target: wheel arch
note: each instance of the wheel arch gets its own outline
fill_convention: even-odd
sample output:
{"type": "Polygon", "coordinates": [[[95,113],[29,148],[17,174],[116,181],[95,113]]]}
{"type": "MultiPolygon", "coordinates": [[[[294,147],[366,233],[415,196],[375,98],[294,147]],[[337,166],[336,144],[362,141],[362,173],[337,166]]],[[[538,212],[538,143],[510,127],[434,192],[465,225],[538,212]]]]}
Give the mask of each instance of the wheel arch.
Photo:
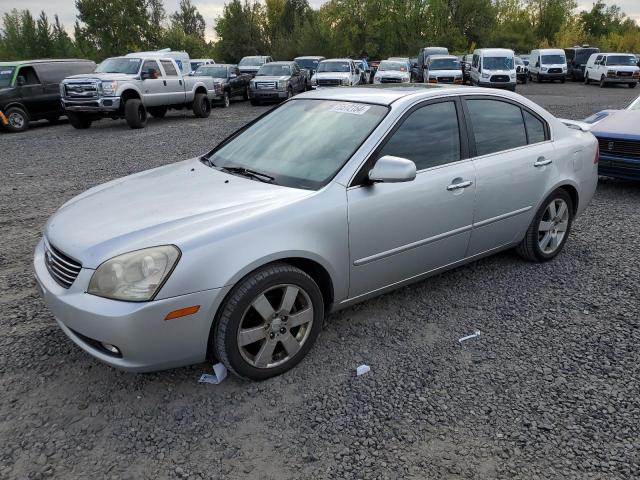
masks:
{"type": "Polygon", "coordinates": [[[129,88],[125,90],[124,90],[121,95],[122,103],[126,103],[126,101],[134,98],[137,99],[141,100],[141,98],[140,94],[136,90],[129,88]]]}
{"type": "Polygon", "coordinates": [[[27,115],[30,120],[31,118],[31,114],[25,105],[20,102],[16,101],[12,101],[14,102],[9,103],[4,107],[2,109],[3,112],[5,112],[11,108],[18,108],[24,111],[27,115]]]}
{"type": "Polygon", "coordinates": [[[194,95],[202,93],[206,95],[207,93],[207,91],[204,85],[198,85],[195,90],[194,93],[194,95]]]}
{"type": "Polygon", "coordinates": [[[574,185],[568,184],[562,184],[558,188],[566,191],[569,195],[572,201],[573,213],[574,217],[578,212],[579,200],[579,195],[578,191],[574,185]]]}

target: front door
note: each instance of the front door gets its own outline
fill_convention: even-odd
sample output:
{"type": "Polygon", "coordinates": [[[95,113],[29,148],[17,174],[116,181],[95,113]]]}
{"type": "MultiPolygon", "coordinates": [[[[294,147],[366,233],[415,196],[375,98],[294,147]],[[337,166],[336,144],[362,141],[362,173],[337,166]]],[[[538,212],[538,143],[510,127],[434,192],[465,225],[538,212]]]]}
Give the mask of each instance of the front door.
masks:
{"type": "Polygon", "coordinates": [[[548,124],[536,114],[514,103],[494,97],[466,97],[465,102],[469,126],[471,151],[475,151],[474,161],[476,172],[476,205],[473,231],[467,256],[471,256],[519,241],[529,225],[544,194],[550,187],[558,167],[553,146],[550,141],[548,124]]]}
{"type": "Polygon", "coordinates": [[[145,107],[152,107],[166,104],[165,103],[166,87],[166,81],[156,61],[154,60],[144,60],[141,72],[151,75],[143,80],[142,84],[145,107]]]}
{"type": "Polygon", "coordinates": [[[356,297],[400,282],[463,259],[468,246],[472,225],[475,196],[475,174],[473,162],[468,159],[465,126],[460,127],[461,105],[457,100],[436,100],[414,107],[402,120],[372,156],[347,192],[348,204],[350,261],[350,297],[356,297]],[[418,172],[415,180],[403,183],[366,183],[366,175],[377,159],[385,155],[391,155],[412,160],[416,165],[418,172]]]}
{"type": "Polygon", "coordinates": [[[43,84],[32,66],[24,66],[19,69],[17,76],[24,78],[25,83],[20,87],[18,87],[23,104],[26,108],[28,113],[32,119],[41,118],[49,111],[50,107],[44,85],[43,84]]]}

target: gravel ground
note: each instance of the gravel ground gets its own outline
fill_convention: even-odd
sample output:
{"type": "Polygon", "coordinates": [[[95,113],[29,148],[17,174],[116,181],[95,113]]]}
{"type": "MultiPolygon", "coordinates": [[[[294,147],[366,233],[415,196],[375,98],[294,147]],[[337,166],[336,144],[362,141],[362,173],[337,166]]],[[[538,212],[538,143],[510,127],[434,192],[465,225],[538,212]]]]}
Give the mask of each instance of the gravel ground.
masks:
{"type": "MultiPolygon", "coordinates": [[[[235,479],[412,478],[630,479],[640,477],[640,397],[638,300],[640,235],[640,186],[604,179],[588,212],[576,222],[565,251],[552,262],[540,266],[523,262],[510,251],[435,277],[329,316],[318,342],[305,361],[289,373],[258,384],[230,378],[218,386],[196,383],[209,364],[144,375],[119,372],[94,360],[72,344],[58,328],[36,292],[31,267],[32,252],[47,218],[66,200],[92,186],[117,177],[202,153],[230,132],[266,110],[238,102],[226,110],[216,109],[207,121],[177,114],[132,132],[121,122],[103,121],[86,131],[77,131],[66,125],[37,127],[22,135],[2,135],[0,207],[3,247],[0,256],[0,478],[231,478],[235,479]],[[364,362],[373,370],[363,377],[354,377],[355,367],[364,362]],[[481,337],[459,344],[457,338],[481,329],[481,337]]],[[[602,89],[569,83],[520,86],[518,91],[561,116],[580,119],[600,109],[623,106],[638,92],[625,88],[602,89]]]]}

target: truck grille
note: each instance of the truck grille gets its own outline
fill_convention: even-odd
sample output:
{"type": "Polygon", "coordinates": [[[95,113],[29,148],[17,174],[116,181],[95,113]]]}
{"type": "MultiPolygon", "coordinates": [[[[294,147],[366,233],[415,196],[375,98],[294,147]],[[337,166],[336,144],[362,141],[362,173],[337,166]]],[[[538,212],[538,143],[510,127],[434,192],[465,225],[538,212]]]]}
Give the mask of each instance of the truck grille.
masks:
{"type": "Polygon", "coordinates": [[[61,286],[68,289],[73,283],[82,269],[82,265],[78,262],[72,259],[51,245],[45,239],[45,264],[53,279],[61,286]]]}
{"type": "Polygon", "coordinates": [[[562,69],[560,68],[549,68],[547,73],[556,74],[562,73],[562,69]]]}
{"type": "Polygon", "coordinates": [[[318,79],[317,83],[319,87],[320,86],[338,86],[342,83],[340,79],[318,79]]]}
{"type": "Polygon", "coordinates": [[[380,80],[381,83],[402,83],[402,79],[398,78],[388,78],[382,77],[380,80]]]}
{"type": "Polygon", "coordinates": [[[276,87],[276,82],[256,82],[256,88],[259,89],[275,89],[276,87]]]}
{"type": "Polygon", "coordinates": [[[639,159],[640,159],[640,141],[626,140],[603,138],[598,138],[600,150],[601,154],[639,159]]]}
{"type": "Polygon", "coordinates": [[[490,79],[491,82],[509,82],[509,76],[507,75],[492,75],[490,79]]]}
{"type": "Polygon", "coordinates": [[[454,79],[454,77],[437,77],[437,82],[440,83],[453,83],[454,79]]]}
{"type": "Polygon", "coordinates": [[[632,76],[633,72],[627,71],[617,71],[617,76],[624,77],[628,77],[632,76]]]}
{"type": "Polygon", "coordinates": [[[93,82],[80,82],[78,83],[68,83],[64,84],[65,88],[65,97],[70,98],[94,98],[98,96],[98,91],[97,84],[93,82]]]}

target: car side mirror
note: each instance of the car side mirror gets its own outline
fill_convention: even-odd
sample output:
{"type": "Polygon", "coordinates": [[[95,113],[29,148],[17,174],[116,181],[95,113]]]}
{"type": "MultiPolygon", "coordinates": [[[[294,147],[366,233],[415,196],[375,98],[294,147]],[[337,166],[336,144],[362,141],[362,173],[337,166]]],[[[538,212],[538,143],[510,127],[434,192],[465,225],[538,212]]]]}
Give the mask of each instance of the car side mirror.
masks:
{"type": "Polygon", "coordinates": [[[417,170],[414,162],[408,159],[386,155],[377,160],[374,166],[370,171],[368,175],[369,180],[374,183],[398,183],[411,181],[415,179],[417,170]]]}
{"type": "Polygon", "coordinates": [[[19,86],[24,86],[26,83],[26,78],[23,76],[18,76],[16,79],[16,85],[19,86]]]}

